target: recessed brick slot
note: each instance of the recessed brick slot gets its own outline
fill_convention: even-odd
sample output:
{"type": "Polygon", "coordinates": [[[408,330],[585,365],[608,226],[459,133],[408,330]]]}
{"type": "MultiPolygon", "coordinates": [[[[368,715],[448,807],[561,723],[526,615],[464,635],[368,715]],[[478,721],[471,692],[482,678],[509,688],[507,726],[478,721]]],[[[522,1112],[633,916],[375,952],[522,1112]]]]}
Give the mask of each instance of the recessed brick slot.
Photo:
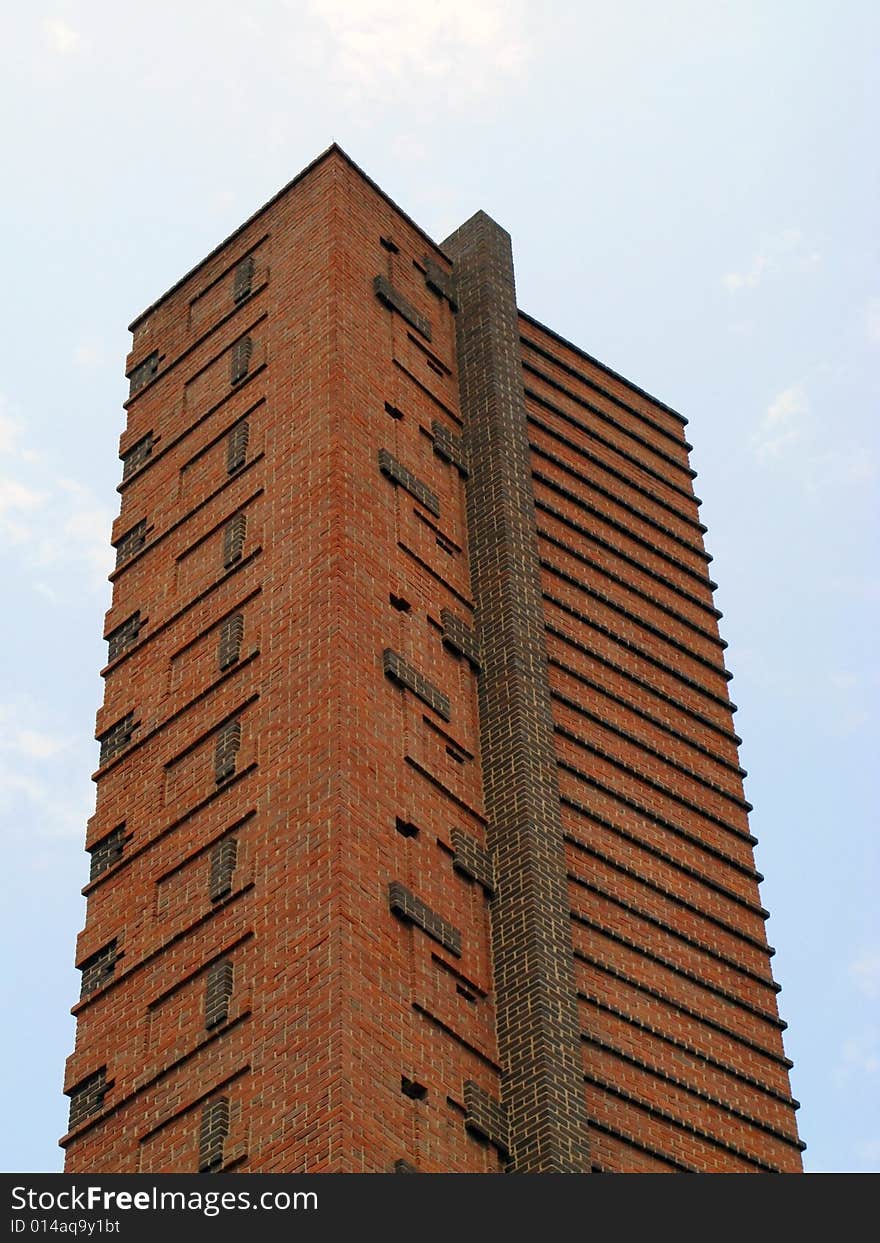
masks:
{"type": "Polygon", "coordinates": [[[401,486],[416,500],[437,517],[441,516],[439,501],[435,493],[430,489],[397,460],[389,451],[383,448],[379,450],[378,460],[381,473],[393,483],[401,486]]]}
{"type": "Polygon", "coordinates": [[[462,765],[466,763],[466,757],[450,746],[445,746],[446,754],[457,764],[462,765]]]}
{"type": "Polygon", "coordinates": [[[499,1101],[474,1082],[468,1080],[464,1085],[465,1117],[465,1127],[471,1133],[494,1145],[503,1158],[508,1157],[510,1150],[507,1113],[499,1101]]]}
{"type": "Polygon", "coordinates": [[[106,1067],[103,1067],[73,1087],[67,1094],[70,1100],[68,1129],[72,1129],[87,1118],[99,1112],[103,1106],[105,1096],[109,1086],[106,1077],[106,1067]]]}
{"type": "Polygon", "coordinates": [[[397,1159],[394,1163],[392,1172],[398,1174],[414,1174],[420,1172],[415,1165],[403,1159],[397,1159]]]}
{"type": "Polygon", "coordinates": [[[97,842],[89,849],[90,857],[90,881],[94,880],[119,860],[122,856],[126,840],[124,824],[119,826],[97,842]]]}
{"type": "Polygon", "coordinates": [[[249,424],[247,420],[242,420],[231,429],[227,436],[226,444],[227,450],[227,473],[232,474],[241,469],[246,463],[249,438],[249,424]]]}
{"type": "Polygon", "coordinates": [[[222,1166],[224,1145],[228,1136],[230,1111],[228,1097],[219,1097],[205,1104],[202,1111],[199,1139],[199,1160],[198,1169],[200,1173],[208,1173],[218,1171],[222,1166]]]}
{"type": "Polygon", "coordinates": [[[405,1076],[401,1076],[401,1090],[404,1095],[414,1100],[423,1100],[427,1095],[427,1087],[419,1082],[410,1079],[405,1076]]]}
{"type": "Polygon", "coordinates": [[[475,1004],[477,1001],[477,997],[463,986],[457,983],[456,988],[456,992],[471,1004],[475,1004]]]}
{"type": "Polygon", "coordinates": [[[225,525],[223,537],[223,562],[224,568],[229,568],[242,558],[247,528],[247,519],[245,514],[238,513],[225,525]]]}
{"type": "Polygon", "coordinates": [[[205,1028],[210,1029],[227,1021],[229,1006],[233,991],[234,977],[233,963],[227,959],[212,965],[207,973],[205,997],[205,1028]]]}
{"type": "Polygon", "coordinates": [[[454,852],[453,867],[458,871],[478,882],[489,896],[493,895],[495,890],[494,867],[488,851],[484,850],[472,836],[457,828],[453,828],[450,835],[454,852]]]}
{"type": "Polygon", "coordinates": [[[122,455],[123,469],[123,481],[127,479],[151,457],[154,443],[152,431],[136,443],[122,455]]]}
{"type": "Polygon", "coordinates": [[[458,958],[461,954],[461,932],[429,908],[400,882],[394,881],[389,886],[389,903],[392,913],[405,922],[410,922],[418,926],[429,936],[458,958]]]}
{"type": "Polygon", "coordinates": [[[446,300],[453,312],[458,311],[457,303],[455,298],[453,277],[445,271],[432,257],[425,255],[422,260],[425,274],[425,283],[430,290],[446,300]]]}
{"type": "Polygon", "coordinates": [[[404,820],[399,817],[396,820],[396,831],[405,837],[414,837],[418,835],[419,831],[418,827],[412,823],[404,820]]]}
{"type": "Polygon", "coordinates": [[[158,372],[160,358],[158,350],[153,352],[137,365],[128,374],[130,385],[129,397],[131,397],[147,384],[158,372]]]}
{"type": "Polygon", "coordinates": [[[102,766],[125,750],[131,741],[136,725],[133,712],[128,714],[97,737],[100,744],[99,761],[99,766],[102,766]]]}
{"type": "Polygon", "coordinates": [[[253,346],[251,336],[245,336],[236,341],[231,350],[230,371],[231,382],[233,385],[241,382],[248,375],[253,346]]]}
{"type": "Polygon", "coordinates": [[[241,742],[241,724],[239,720],[228,721],[218,732],[215,747],[215,776],[218,784],[229,779],[236,773],[236,758],[241,742]]]}
{"type": "Polygon", "coordinates": [[[254,256],[248,255],[235,267],[233,279],[233,300],[236,304],[246,299],[251,294],[255,267],[254,256]]]}
{"type": "Polygon", "coordinates": [[[466,454],[460,438],[455,435],[440,421],[434,420],[432,424],[433,446],[434,454],[443,460],[455,466],[464,479],[468,478],[470,473],[466,454]]]}
{"type": "Polygon", "coordinates": [[[428,341],[432,338],[431,326],[428,320],[420,314],[404,295],[391,284],[385,276],[377,275],[374,279],[373,285],[375,294],[384,305],[398,314],[428,341]]]}
{"type": "Polygon", "coordinates": [[[99,988],[113,976],[117,959],[119,957],[117,940],[115,938],[80,964],[81,978],[81,986],[80,999],[83,999],[99,988]]]}
{"type": "Polygon", "coordinates": [[[122,654],[136,642],[144,622],[138,610],[106,636],[108,647],[108,662],[112,661],[122,654]]]}
{"type": "Polygon", "coordinates": [[[145,546],[147,533],[147,520],[143,519],[133,526],[115,543],[116,553],[116,564],[117,568],[132,557],[145,546]]]}
{"type": "Polygon", "coordinates": [[[231,892],[233,878],[237,862],[238,846],[236,837],[225,837],[213,846],[210,857],[209,896],[212,901],[220,900],[231,892]]]}
{"type": "Polygon", "coordinates": [[[390,648],[383,651],[383,667],[386,677],[397,684],[411,691],[445,720],[450,720],[450,705],[447,697],[390,648]]]}
{"type": "Polygon", "coordinates": [[[407,613],[411,611],[411,604],[404,598],[391,593],[389,596],[389,600],[393,608],[400,612],[407,613]]]}
{"type": "Polygon", "coordinates": [[[222,672],[239,661],[240,657],[244,631],[244,619],[242,614],[238,613],[227,618],[221,623],[218,650],[218,665],[222,672]]]}
{"type": "Polygon", "coordinates": [[[402,420],[404,416],[401,410],[387,402],[385,402],[385,412],[393,419],[398,420],[402,420]]]}
{"type": "Polygon", "coordinates": [[[382,247],[392,253],[399,253],[399,248],[390,236],[380,236],[379,240],[382,247]]]}
{"type": "Polygon", "coordinates": [[[468,625],[447,608],[442,608],[441,613],[441,621],[443,629],[442,644],[455,654],[464,657],[471,666],[475,673],[480,673],[481,665],[480,646],[475,634],[468,625]]]}

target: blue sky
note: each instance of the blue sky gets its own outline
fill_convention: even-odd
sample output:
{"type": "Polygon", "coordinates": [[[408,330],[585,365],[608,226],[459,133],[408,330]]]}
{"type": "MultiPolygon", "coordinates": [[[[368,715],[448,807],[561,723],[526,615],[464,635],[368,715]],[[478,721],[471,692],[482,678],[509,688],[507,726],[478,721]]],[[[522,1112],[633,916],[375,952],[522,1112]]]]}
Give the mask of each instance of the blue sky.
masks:
{"type": "Polygon", "coordinates": [[[0,341],[0,537],[5,554],[0,665],[0,810],[4,935],[0,1170],[57,1170],[67,1111],[60,1080],[73,1042],[74,938],[84,920],[84,826],[93,806],[94,718],[101,692],[110,526],[116,510],[129,321],[334,139],[438,240],[481,207],[513,234],[520,306],[686,414],[723,621],[757,849],[783,1014],[808,1170],[880,1170],[880,930],[877,913],[877,541],[880,276],[876,227],[879,6],[866,0],[697,0],[520,3],[516,0],[330,0],[128,4],[36,1],[5,13],[1,54],[3,299],[0,341]]]}

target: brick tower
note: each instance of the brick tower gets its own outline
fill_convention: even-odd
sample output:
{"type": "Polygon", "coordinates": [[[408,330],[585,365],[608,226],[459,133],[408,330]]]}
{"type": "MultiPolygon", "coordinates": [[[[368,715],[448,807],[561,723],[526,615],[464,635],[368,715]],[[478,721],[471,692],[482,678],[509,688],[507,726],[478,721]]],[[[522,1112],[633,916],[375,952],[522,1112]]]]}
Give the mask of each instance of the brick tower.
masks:
{"type": "Polygon", "coordinates": [[[108,645],[86,919],[76,957],[83,976],[75,1050],[67,1064],[66,1169],[79,1172],[798,1171],[800,1152],[767,946],[717,620],[682,417],[517,309],[509,236],[481,212],[438,247],[334,146],[134,322],[108,645]]]}

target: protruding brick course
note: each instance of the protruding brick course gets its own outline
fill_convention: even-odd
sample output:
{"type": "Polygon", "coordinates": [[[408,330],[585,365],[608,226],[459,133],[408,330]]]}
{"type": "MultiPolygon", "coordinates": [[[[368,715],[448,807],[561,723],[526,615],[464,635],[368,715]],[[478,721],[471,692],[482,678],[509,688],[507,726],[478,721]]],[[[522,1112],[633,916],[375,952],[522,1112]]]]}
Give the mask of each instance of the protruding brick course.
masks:
{"type": "Polygon", "coordinates": [[[64,1083],[72,1103],[66,1169],[91,1175],[223,1172],[788,1171],[801,1168],[797,1133],[752,848],[718,622],[681,416],[516,308],[509,238],[480,213],[440,248],[334,147],[137,318],[129,374],[109,629],[85,925],[76,953],[86,986],[64,1083]]]}

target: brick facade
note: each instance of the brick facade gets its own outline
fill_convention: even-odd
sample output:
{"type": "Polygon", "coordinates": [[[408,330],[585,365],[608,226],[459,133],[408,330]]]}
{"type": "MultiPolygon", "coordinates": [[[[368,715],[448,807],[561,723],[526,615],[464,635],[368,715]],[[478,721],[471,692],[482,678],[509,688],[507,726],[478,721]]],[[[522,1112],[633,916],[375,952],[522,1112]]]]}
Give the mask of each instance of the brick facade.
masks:
{"type": "Polygon", "coordinates": [[[76,948],[84,984],[64,1087],[72,1102],[65,1163],[68,1171],[434,1172],[708,1170],[799,1170],[801,1162],[761,908],[715,608],[680,417],[517,310],[508,235],[481,212],[439,248],[334,146],[134,322],[114,571],[95,811],[85,840],[92,860],[86,924],[76,948]]]}

